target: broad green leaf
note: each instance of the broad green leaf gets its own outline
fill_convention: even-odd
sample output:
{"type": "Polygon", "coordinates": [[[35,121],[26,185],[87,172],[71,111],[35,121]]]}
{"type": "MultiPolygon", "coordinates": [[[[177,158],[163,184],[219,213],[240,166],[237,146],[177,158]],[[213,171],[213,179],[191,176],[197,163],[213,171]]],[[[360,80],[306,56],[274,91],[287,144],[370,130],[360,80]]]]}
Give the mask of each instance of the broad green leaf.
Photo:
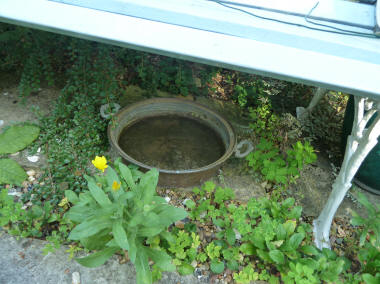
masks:
{"type": "MultiPolygon", "coordinates": [[[[111,234],[110,236],[111,229],[105,229],[97,234],[90,237],[81,239],[80,242],[86,249],[93,250],[100,250],[104,248],[109,243],[112,238],[111,234]]],[[[113,247],[117,247],[116,243],[113,247]]]]}
{"type": "Polygon", "coordinates": [[[321,280],[323,280],[329,283],[334,283],[339,279],[339,275],[343,270],[344,265],[344,261],[342,260],[338,260],[338,261],[330,263],[329,262],[328,268],[321,272],[320,276],[321,280]]]}
{"type": "Polygon", "coordinates": [[[91,267],[89,268],[97,267],[103,264],[115,253],[120,249],[116,247],[108,247],[101,251],[94,253],[89,256],[82,258],[77,258],[76,261],[82,265],[86,267],[91,267]]]}
{"type": "Polygon", "coordinates": [[[359,192],[357,192],[357,198],[360,203],[367,209],[370,214],[370,216],[372,215],[373,217],[376,213],[376,210],[374,206],[371,202],[369,202],[367,198],[363,193],[359,192]]]}
{"type": "Polygon", "coordinates": [[[18,163],[11,159],[0,159],[0,184],[10,184],[21,185],[23,181],[27,178],[27,175],[24,170],[18,163]]]}
{"type": "Polygon", "coordinates": [[[221,261],[216,260],[212,260],[211,265],[210,263],[210,268],[213,273],[218,274],[222,273],[223,272],[225,267],[224,268],[224,263],[221,261]]]}
{"type": "Polygon", "coordinates": [[[128,232],[127,231],[127,236],[129,243],[129,248],[128,255],[132,263],[135,263],[137,252],[136,240],[139,241],[139,240],[134,233],[128,232]]]}
{"type": "Polygon", "coordinates": [[[265,244],[265,236],[260,231],[256,231],[257,227],[254,232],[251,236],[250,239],[254,246],[261,249],[266,249],[265,244]]]}
{"type": "Polygon", "coordinates": [[[212,218],[213,220],[214,225],[219,226],[217,227],[223,228],[225,225],[225,221],[223,219],[219,218],[212,218]]]}
{"type": "Polygon", "coordinates": [[[301,216],[302,210],[302,206],[295,206],[288,215],[288,218],[293,219],[299,219],[301,216]]]}
{"type": "Polygon", "coordinates": [[[206,181],[202,187],[206,192],[211,193],[213,192],[216,186],[212,181],[206,181]]]}
{"type": "Polygon", "coordinates": [[[227,263],[227,268],[234,271],[238,271],[239,269],[239,265],[237,261],[233,259],[234,260],[229,260],[227,263]]]}
{"type": "Polygon", "coordinates": [[[179,274],[184,276],[185,275],[189,275],[193,273],[194,271],[194,267],[187,263],[183,263],[183,264],[177,267],[177,270],[179,274]]]}
{"type": "Polygon", "coordinates": [[[145,251],[149,258],[155,262],[155,263],[161,270],[166,271],[175,271],[176,268],[174,264],[172,264],[172,260],[170,256],[164,251],[162,250],[153,249],[148,247],[144,247],[145,251]]]}
{"type": "Polygon", "coordinates": [[[302,252],[308,255],[318,255],[319,253],[318,249],[314,246],[308,245],[304,245],[306,246],[302,246],[301,249],[302,252]]]}
{"type": "Polygon", "coordinates": [[[147,255],[142,247],[138,247],[138,254],[137,252],[135,263],[134,263],[136,271],[137,284],[151,284],[152,282],[152,275],[150,269],[147,255]]]}
{"type": "Polygon", "coordinates": [[[380,275],[378,276],[373,276],[367,273],[363,274],[362,273],[362,277],[365,283],[368,284],[376,284],[380,283],[380,275]]]}
{"type": "Polygon", "coordinates": [[[185,204],[187,208],[188,207],[190,209],[194,209],[196,205],[196,204],[193,200],[189,199],[188,199],[185,204]]]}
{"type": "Polygon", "coordinates": [[[120,162],[118,165],[119,165],[119,169],[123,178],[129,187],[129,188],[133,189],[135,186],[135,184],[133,180],[132,174],[129,168],[125,165],[120,162]]]}
{"type": "Polygon", "coordinates": [[[106,243],[106,246],[109,247],[118,247],[117,243],[116,243],[115,239],[112,238],[109,242],[106,243]]]}
{"type": "Polygon", "coordinates": [[[285,239],[287,235],[287,233],[284,226],[282,225],[284,224],[279,224],[281,225],[277,226],[276,231],[276,235],[278,240],[285,240],[285,239]]]}
{"type": "Polygon", "coordinates": [[[91,204],[95,204],[96,206],[96,202],[95,199],[94,199],[89,191],[85,191],[87,192],[83,192],[79,194],[79,198],[81,206],[82,205],[91,204]]]}
{"type": "Polygon", "coordinates": [[[70,208],[70,210],[65,214],[65,218],[69,219],[74,222],[76,223],[80,223],[89,218],[95,215],[96,211],[92,208],[88,206],[79,204],[70,208]]]}
{"type": "Polygon", "coordinates": [[[246,255],[254,255],[255,251],[254,246],[250,243],[244,243],[239,247],[240,251],[246,255]]]}
{"type": "Polygon", "coordinates": [[[258,256],[263,260],[266,261],[270,262],[271,260],[271,259],[268,252],[263,250],[257,249],[256,251],[258,256]]]}
{"type": "Polygon", "coordinates": [[[145,227],[150,227],[159,225],[162,220],[160,218],[157,214],[153,212],[149,212],[144,219],[145,219],[142,224],[145,227]]]}
{"type": "Polygon", "coordinates": [[[322,251],[323,254],[330,260],[335,260],[337,256],[337,255],[334,251],[327,248],[323,248],[322,251]]]}
{"type": "Polygon", "coordinates": [[[48,220],[48,223],[50,223],[54,222],[58,220],[58,215],[56,213],[52,213],[54,214],[51,214],[48,220]]]}
{"type": "Polygon", "coordinates": [[[89,176],[85,174],[83,176],[87,182],[88,184],[88,182],[92,182],[97,183],[95,182],[100,182],[100,178],[101,179],[105,178],[102,176],[103,177],[96,176],[95,178],[91,176],[89,176]]]}
{"type": "Polygon", "coordinates": [[[32,212],[34,220],[35,219],[41,218],[43,216],[44,212],[42,208],[40,206],[36,205],[32,207],[32,212]]]}
{"type": "Polygon", "coordinates": [[[273,275],[271,275],[269,279],[269,284],[279,284],[280,282],[278,278],[279,277],[277,277],[273,275]]]}
{"type": "Polygon", "coordinates": [[[279,250],[273,250],[269,252],[269,255],[270,257],[275,263],[280,264],[284,264],[285,262],[285,258],[283,253],[279,250]]]}
{"type": "Polygon", "coordinates": [[[359,226],[364,224],[365,223],[365,219],[363,218],[354,211],[352,211],[353,218],[351,220],[351,224],[354,226],[359,226]]]}
{"type": "Polygon", "coordinates": [[[88,187],[94,199],[98,202],[100,206],[105,207],[106,207],[112,204],[107,195],[102,189],[93,182],[91,181],[88,182],[88,187]]]}
{"type": "Polygon", "coordinates": [[[160,234],[160,233],[164,228],[161,226],[156,226],[152,227],[146,227],[139,229],[138,234],[139,236],[146,237],[152,237],[156,235],[160,234]]]}
{"type": "Polygon", "coordinates": [[[304,233],[297,233],[293,235],[292,235],[289,240],[289,246],[291,250],[294,250],[298,248],[305,236],[304,233]]]}
{"type": "Polygon", "coordinates": [[[129,245],[126,232],[125,231],[122,225],[122,220],[118,220],[113,223],[112,231],[114,238],[116,242],[121,248],[125,250],[129,250],[129,245]]]}
{"type": "Polygon", "coordinates": [[[318,268],[318,262],[315,260],[311,258],[302,258],[298,260],[298,261],[304,265],[305,265],[313,270],[319,269],[318,268]]]}
{"type": "Polygon", "coordinates": [[[288,208],[294,205],[295,201],[295,199],[293,198],[287,198],[286,200],[282,202],[282,206],[286,208],[288,208]]]}
{"type": "Polygon", "coordinates": [[[232,230],[231,228],[226,230],[226,238],[227,242],[231,245],[234,245],[236,240],[236,235],[233,229],[232,230]]]}
{"type": "Polygon", "coordinates": [[[287,236],[289,236],[294,233],[296,226],[296,221],[290,220],[286,221],[283,225],[285,230],[287,234],[287,236]]]}
{"type": "Polygon", "coordinates": [[[158,215],[158,216],[160,219],[160,223],[165,227],[170,225],[175,222],[183,219],[187,217],[188,214],[187,213],[184,209],[168,205],[163,206],[164,210],[161,211],[158,215]]]}
{"type": "Polygon", "coordinates": [[[140,183],[139,184],[140,190],[142,190],[142,200],[144,204],[149,204],[156,192],[156,185],[157,187],[159,173],[157,169],[154,168],[144,174],[140,179],[140,183]]]}
{"type": "Polygon", "coordinates": [[[4,133],[0,134],[0,154],[10,154],[15,153],[23,149],[33,142],[39,135],[40,130],[39,127],[32,125],[15,125],[7,129],[4,133]]]}
{"type": "Polygon", "coordinates": [[[156,204],[165,205],[167,205],[167,201],[165,200],[166,199],[160,196],[153,196],[152,201],[153,202],[156,204]]]}
{"type": "Polygon", "coordinates": [[[65,196],[68,200],[70,202],[73,204],[77,204],[79,201],[79,199],[76,193],[75,193],[71,190],[65,190],[65,196]]]}
{"type": "Polygon", "coordinates": [[[171,233],[167,231],[164,231],[160,233],[160,237],[161,237],[167,241],[169,242],[167,243],[175,242],[175,240],[172,233],[171,233]]]}
{"type": "Polygon", "coordinates": [[[359,241],[360,246],[363,246],[365,241],[367,237],[367,235],[369,228],[364,228],[362,232],[361,233],[359,241]]]}
{"type": "Polygon", "coordinates": [[[132,217],[128,223],[129,228],[130,227],[134,227],[137,226],[141,224],[145,221],[145,217],[144,217],[141,212],[140,214],[136,214],[132,217]]]}
{"type": "Polygon", "coordinates": [[[126,200],[132,199],[135,195],[134,192],[130,191],[126,192],[124,192],[118,197],[117,202],[119,204],[125,204],[126,200]]]}
{"type": "Polygon", "coordinates": [[[96,234],[100,231],[107,228],[111,228],[112,226],[112,222],[109,216],[103,216],[99,217],[97,216],[91,218],[76,226],[71,232],[69,236],[70,241],[71,240],[80,240],[80,239],[89,237],[96,234]]]}

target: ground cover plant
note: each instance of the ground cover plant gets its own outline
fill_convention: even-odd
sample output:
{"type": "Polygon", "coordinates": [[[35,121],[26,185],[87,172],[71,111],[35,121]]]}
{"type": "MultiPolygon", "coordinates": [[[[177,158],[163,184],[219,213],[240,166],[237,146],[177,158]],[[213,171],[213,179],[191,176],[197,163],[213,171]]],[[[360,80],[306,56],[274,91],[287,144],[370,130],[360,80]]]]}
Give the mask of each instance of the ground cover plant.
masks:
{"type": "MultiPolygon", "coordinates": [[[[40,147],[48,160],[37,183],[31,184],[18,201],[9,195],[10,184],[21,184],[21,177],[17,180],[0,177],[0,183],[7,184],[0,191],[0,226],[12,235],[45,239],[49,241],[43,253],[53,252],[62,244],[69,245],[68,254],[74,258],[80,250],[91,254],[76,261],[90,267],[102,264],[114,254],[135,264],[138,283],[150,283],[160,278],[163,271],[176,271],[181,274],[209,275],[211,281],[224,278],[226,282],[249,283],[258,279],[272,283],[378,283],[380,278],[379,231],[379,207],[374,206],[361,195],[357,199],[366,208],[368,219],[354,214],[352,221],[352,234],[344,239],[344,249],[318,250],[313,244],[311,227],[300,206],[287,193],[287,187],[296,181],[304,167],[316,160],[313,139],[305,139],[295,120],[288,119],[284,113],[295,100],[306,101],[310,94],[310,87],[276,82],[246,74],[199,65],[192,63],[8,25],[0,24],[0,71],[14,74],[19,80],[20,95],[27,100],[28,96],[38,94],[39,88],[54,84],[61,89],[60,97],[48,117],[35,110],[39,118],[40,137],[34,142],[32,151],[40,147]],[[241,107],[241,116],[250,121],[249,138],[257,142],[256,150],[246,158],[248,172],[273,185],[266,196],[243,203],[235,200],[233,189],[219,186],[210,181],[195,189],[174,206],[156,193],[158,173],[154,170],[144,174],[134,167],[123,165],[120,161],[108,162],[106,129],[111,120],[100,118],[99,109],[102,104],[116,102],[123,96],[126,86],[134,84],[144,88],[146,97],[154,96],[158,90],[189,96],[203,94],[234,102],[241,107]]],[[[342,112],[342,102],[335,95],[329,117],[342,112]]],[[[309,138],[322,135],[323,124],[309,126],[309,138]]],[[[4,151],[9,154],[24,147],[4,151]]],[[[3,147],[0,135],[0,154],[3,147]]]]}

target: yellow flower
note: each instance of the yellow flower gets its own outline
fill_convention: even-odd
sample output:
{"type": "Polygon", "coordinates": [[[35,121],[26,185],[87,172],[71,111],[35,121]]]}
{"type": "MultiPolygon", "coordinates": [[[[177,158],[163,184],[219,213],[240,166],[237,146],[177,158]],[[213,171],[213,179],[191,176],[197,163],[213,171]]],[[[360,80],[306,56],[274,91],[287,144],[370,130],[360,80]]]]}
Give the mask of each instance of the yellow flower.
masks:
{"type": "Polygon", "coordinates": [[[66,197],[64,198],[63,198],[59,204],[57,205],[61,207],[66,207],[68,203],[68,199],[66,197]]]}
{"type": "Polygon", "coordinates": [[[121,183],[122,182],[117,183],[119,182],[113,181],[112,188],[112,190],[117,191],[120,189],[121,183]]]}
{"type": "Polygon", "coordinates": [[[103,155],[102,157],[96,156],[94,160],[92,160],[92,163],[95,167],[103,172],[104,172],[104,170],[108,167],[106,158],[103,155]]]}

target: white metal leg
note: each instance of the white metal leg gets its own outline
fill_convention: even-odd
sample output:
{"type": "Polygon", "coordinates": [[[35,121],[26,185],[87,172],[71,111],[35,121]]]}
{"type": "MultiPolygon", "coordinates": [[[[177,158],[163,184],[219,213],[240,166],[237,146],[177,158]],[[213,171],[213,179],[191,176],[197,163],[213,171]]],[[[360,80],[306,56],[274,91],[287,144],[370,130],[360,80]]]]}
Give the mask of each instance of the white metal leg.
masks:
{"type": "Polygon", "coordinates": [[[318,87],[314,92],[313,97],[311,101],[306,109],[302,107],[298,107],[296,108],[297,118],[301,120],[304,119],[308,118],[307,117],[312,111],[318,103],[328,91],[327,89],[321,88],[318,87]]]}
{"type": "Polygon", "coordinates": [[[343,200],[347,192],[352,185],[351,182],[365,158],[377,143],[378,138],[380,135],[380,100],[371,100],[364,98],[355,97],[355,111],[354,122],[351,135],[348,136],[346,150],[341,169],[332,187],[332,191],[326,204],[319,216],[314,222],[314,234],[316,246],[321,249],[324,248],[330,248],[329,234],[332,221],[335,214],[339,206],[343,200]],[[376,118],[366,130],[367,123],[376,113],[378,113],[376,118]]]}

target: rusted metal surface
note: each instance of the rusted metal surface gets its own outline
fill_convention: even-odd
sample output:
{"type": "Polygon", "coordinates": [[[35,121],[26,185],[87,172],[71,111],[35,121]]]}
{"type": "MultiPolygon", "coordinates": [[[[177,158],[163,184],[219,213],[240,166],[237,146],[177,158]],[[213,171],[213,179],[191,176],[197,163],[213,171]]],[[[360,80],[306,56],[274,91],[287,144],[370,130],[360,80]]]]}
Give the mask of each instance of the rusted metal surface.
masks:
{"type": "Polygon", "coordinates": [[[159,185],[166,187],[185,187],[195,185],[205,181],[214,175],[223,163],[233,154],[236,143],[236,137],[230,124],[222,117],[218,114],[204,106],[185,99],[173,98],[155,98],[136,103],[124,108],[114,116],[114,123],[109,125],[108,130],[108,134],[109,140],[112,146],[125,162],[134,164],[140,167],[140,169],[145,171],[153,168],[136,160],[123,151],[118,143],[120,135],[123,129],[131,125],[144,118],[161,116],[166,115],[177,115],[197,120],[214,130],[221,138],[224,144],[226,150],[222,157],[216,161],[206,166],[197,169],[181,170],[170,170],[158,169],[160,173],[159,185]]]}

